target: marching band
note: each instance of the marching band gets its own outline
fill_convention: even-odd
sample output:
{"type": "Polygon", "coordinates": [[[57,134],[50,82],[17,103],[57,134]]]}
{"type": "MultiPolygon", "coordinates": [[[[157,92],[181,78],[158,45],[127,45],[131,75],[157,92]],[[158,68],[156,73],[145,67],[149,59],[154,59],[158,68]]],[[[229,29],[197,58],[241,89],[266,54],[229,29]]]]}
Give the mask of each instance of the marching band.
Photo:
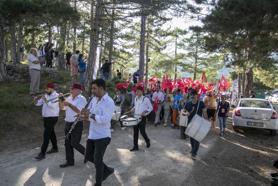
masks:
{"type": "MultiPolygon", "coordinates": [[[[60,165],[61,168],[65,168],[70,166],[74,166],[74,148],[84,156],[84,163],[91,162],[94,164],[96,170],[95,183],[96,186],[100,186],[105,179],[114,173],[114,168],[109,167],[102,161],[106,150],[111,141],[111,121],[116,107],[113,100],[106,91],[105,79],[96,79],[91,84],[91,96],[87,102],[86,98],[82,95],[83,86],[76,83],[72,85],[70,93],[64,94],[58,94],[53,83],[48,83],[46,87],[45,93],[35,97],[34,101],[37,106],[42,106],[42,115],[44,123],[44,128],[43,141],[40,153],[34,158],[37,160],[44,160],[46,152],[47,154],[59,152],[58,151],[57,141],[54,129],[56,123],[57,123],[60,111],[65,111],[65,148],[66,162],[60,165]],[[82,137],[83,123],[90,123],[86,149],[80,142],[82,137]],[[50,140],[52,144],[52,147],[48,152],[47,149],[50,140]]],[[[131,109],[125,113],[121,112],[120,122],[124,126],[133,126],[133,148],[129,150],[133,152],[139,150],[138,142],[139,134],[139,130],[144,139],[148,149],[151,145],[150,140],[146,132],[147,116],[154,110],[155,102],[159,108],[165,98],[159,87],[158,86],[152,100],[154,100],[152,104],[150,97],[144,96],[144,88],[141,84],[135,87],[136,96],[134,100],[134,104],[131,103],[131,109]],[[128,113],[132,113],[132,117],[128,117],[128,113]]],[[[199,142],[191,138],[192,152],[192,159],[194,160],[198,150],[199,142]]],[[[194,105],[193,109],[187,104],[185,108],[191,113],[197,105],[194,105]]],[[[160,119],[160,115],[156,114],[155,125],[160,119]]],[[[196,93],[192,94],[196,99],[196,93]]],[[[156,109],[160,112],[161,108],[156,109]]],[[[202,108],[206,106],[204,103],[202,108]]],[[[191,119],[194,115],[190,115],[191,119]]]]}

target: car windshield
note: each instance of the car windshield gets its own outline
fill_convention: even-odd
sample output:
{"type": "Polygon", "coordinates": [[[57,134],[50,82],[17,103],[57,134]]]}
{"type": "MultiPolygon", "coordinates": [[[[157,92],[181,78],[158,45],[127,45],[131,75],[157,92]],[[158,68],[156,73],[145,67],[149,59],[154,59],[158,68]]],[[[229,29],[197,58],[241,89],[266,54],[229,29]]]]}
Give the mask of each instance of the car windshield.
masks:
{"type": "Polygon", "coordinates": [[[242,107],[247,107],[262,108],[271,108],[271,106],[269,102],[268,101],[258,100],[241,100],[239,106],[242,107]]]}

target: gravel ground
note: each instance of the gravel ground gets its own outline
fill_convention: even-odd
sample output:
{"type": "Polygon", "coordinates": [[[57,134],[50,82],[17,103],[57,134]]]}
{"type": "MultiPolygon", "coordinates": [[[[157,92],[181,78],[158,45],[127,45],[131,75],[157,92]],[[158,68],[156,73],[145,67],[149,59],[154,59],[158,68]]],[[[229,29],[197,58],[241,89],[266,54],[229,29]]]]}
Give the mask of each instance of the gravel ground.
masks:
{"type": "MultiPolygon", "coordinates": [[[[225,137],[221,138],[218,136],[217,131],[211,131],[200,147],[198,159],[194,161],[189,157],[190,145],[188,139],[184,140],[179,139],[179,130],[161,126],[155,127],[150,124],[147,128],[147,132],[151,140],[151,149],[146,149],[144,142],[140,135],[140,151],[130,153],[128,149],[132,147],[132,129],[121,130],[118,126],[115,129],[111,143],[108,148],[105,155],[105,162],[110,166],[115,168],[115,174],[109,177],[103,184],[105,186],[123,185],[132,186],[143,185],[158,186],[169,186],[190,185],[195,186],[214,185],[212,186],[233,185],[251,186],[258,185],[270,185],[270,178],[269,174],[274,171],[272,164],[274,160],[278,159],[278,137],[269,136],[268,132],[260,130],[246,130],[242,133],[235,133],[229,124],[225,137]]],[[[27,186],[32,185],[36,186],[45,185],[54,186],[63,185],[67,186],[90,185],[94,185],[95,171],[92,163],[83,164],[83,157],[77,152],[75,153],[76,161],[75,166],[65,169],[60,169],[59,164],[64,162],[65,157],[64,152],[64,143],[62,135],[59,139],[59,147],[60,152],[52,155],[48,155],[45,159],[39,162],[32,158],[39,152],[39,148],[30,148],[30,144],[15,151],[7,150],[2,150],[0,156],[0,186],[6,186],[23,185],[27,186]]],[[[85,133],[81,143],[85,145],[86,137],[85,133]]]]}

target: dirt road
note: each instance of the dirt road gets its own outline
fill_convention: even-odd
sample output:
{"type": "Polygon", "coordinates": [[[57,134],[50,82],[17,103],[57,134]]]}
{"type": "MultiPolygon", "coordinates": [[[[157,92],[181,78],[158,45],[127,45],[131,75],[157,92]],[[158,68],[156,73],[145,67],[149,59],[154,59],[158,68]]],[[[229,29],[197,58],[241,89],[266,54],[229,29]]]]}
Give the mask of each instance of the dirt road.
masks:
{"type": "MultiPolygon", "coordinates": [[[[146,149],[145,144],[140,136],[140,151],[135,153],[128,150],[132,145],[132,130],[128,129],[123,131],[118,128],[114,131],[112,140],[106,153],[105,162],[110,166],[115,168],[115,174],[108,178],[102,185],[115,186],[119,185],[134,186],[140,185],[149,186],[173,186],[188,185],[197,186],[211,185],[215,186],[242,185],[246,186],[263,185],[270,185],[270,180],[269,173],[274,171],[272,164],[274,160],[278,159],[278,137],[270,137],[267,132],[256,130],[249,130],[242,134],[236,133],[229,129],[228,130],[225,137],[221,138],[212,130],[200,147],[199,155],[199,159],[195,161],[191,160],[189,153],[190,149],[189,140],[183,140],[179,139],[179,130],[161,126],[156,127],[152,126],[148,126],[147,131],[152,141],[152,145],[150,149],[146,149]]],[[[39,148],[21,150],[17,152],[12,151],[2,151],[0,157],[0,186],[29,185],[39,186],[43,185],[56,186],[60,185],[69,186],[93,185],[95,172],[94,167],[91,163],[83,164],[83,158],[79,153],[75,153],[76,161],[75,166],[70,168],[64,169],[59,168],[59,164],[64,162],[64,150],[62,137],[60,137],[59,143],[60,153],[49,155],[44,160],[39,162],[32,158],[39,152],[39,148]]],[[[81,142],[85,144],[86,137],[85,133],[81,142]]]]}

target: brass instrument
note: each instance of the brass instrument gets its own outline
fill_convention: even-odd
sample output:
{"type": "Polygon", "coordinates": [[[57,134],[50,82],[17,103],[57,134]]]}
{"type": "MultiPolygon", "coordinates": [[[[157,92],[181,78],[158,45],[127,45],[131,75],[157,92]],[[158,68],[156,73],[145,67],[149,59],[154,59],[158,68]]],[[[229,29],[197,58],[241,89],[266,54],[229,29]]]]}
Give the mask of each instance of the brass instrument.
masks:
{"type": "Polygon", "coordinates": [[[58,96],[54,98],[52,98],[46,101],[46,103],[50,102],[54,101],[55,102],[52,103],[55,103],[61,101],[65,101],[65,97],[67,97],[71,95],[71,93],[65,93],[67,94],[63,94],[58,96]],[[59,99],[57,100],[55,99],[59,99]],[[57,101],[55,101],[54,100],[55,100],[57,101]]]}
{"type": "MultiPolygon", "coordinates": [[[[67,94],[63,94],[58,96],[54,98],[52,98],[48,100],[46,100],[46,103],[52,102],[55,103],[60,101],[64,101],[65,99],[65,97],[67,97],[71,95],[71,93],[65,93],[67,94]]],[[[44,96],[45,96],[46,92],[39,94],[38,95],[34,97],[34,102],[38,101],[40,99],[44,96]]]]}

